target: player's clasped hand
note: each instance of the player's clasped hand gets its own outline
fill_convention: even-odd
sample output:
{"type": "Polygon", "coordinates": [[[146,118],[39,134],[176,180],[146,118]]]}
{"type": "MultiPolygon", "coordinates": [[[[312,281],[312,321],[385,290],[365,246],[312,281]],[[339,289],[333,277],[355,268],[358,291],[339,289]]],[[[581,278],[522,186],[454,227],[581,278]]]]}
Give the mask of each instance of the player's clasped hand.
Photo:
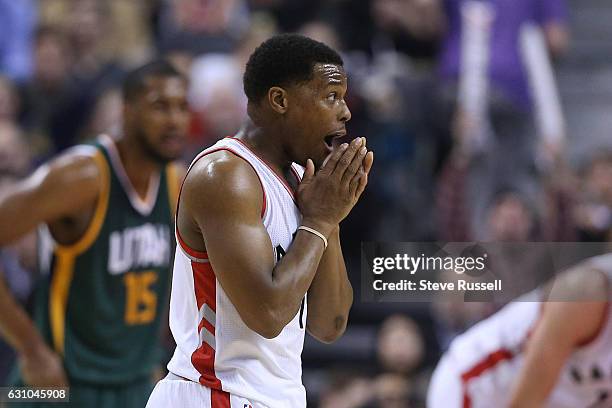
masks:
{"type": "Polygon", "coordinates": [[[312,160],[308,160],[303,179],[298,189],[298,203],[304,219],[318,225],[322,224],[331,225],[336,225],[347,216],[362,194],[367,184],[369,173],[373,163],[373,152],[367,150],[365,138],[356,138],[349,144],[344,143],[335,147],[316,174],[312,160]]]}

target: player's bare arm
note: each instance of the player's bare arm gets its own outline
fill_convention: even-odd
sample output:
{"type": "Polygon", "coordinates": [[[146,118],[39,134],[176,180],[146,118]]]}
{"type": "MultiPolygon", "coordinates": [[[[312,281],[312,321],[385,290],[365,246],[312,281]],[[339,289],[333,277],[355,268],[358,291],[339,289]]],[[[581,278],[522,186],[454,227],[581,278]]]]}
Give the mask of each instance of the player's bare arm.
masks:
{"type": "Polygon", "coordinates": [[[519,375],[513,391],[510,408],[542,407],[552,391],[567,359],[575,349],[596,337],[606,316],[607,304],[605,300],[607,281],[603,274],[594,269],[586,269],[581,273],[568,273],[561,277],[552,290],[551,297],[554,301],[543,303],[542,315],[527,345],[524,365],[519,375]]]}
{"type": "MultiPolygon", "coordinates": [[[[273,248],[261,219],[263,193],[256,174],[244,161],[225,152],[218,152],[196,163],[184,183],[178,223],[179,230],[186,242],[197,250],[206,250],[217,278],[248,327],[267,338],[274,338],[296,314],[317,270],[324,248],[323,241],[314,234],[300,230],[283,259],[274,266],[273,248]]],[[[355,204],[360,184],[359,168],[366,154],[353,143],[350,147],[346,145],[336,148],[331,157],[315,176],[313,162],[309,161],[298,195],[304,225],[315,228],[327,237],[355,204]]]]}
{"type": "MultiPolygon", "coordinates": [[[[91,211],[99,194],[100,182],[99,169],[93,158],[88,156],[67,154],[41,167],[33,174],[0,197],[0,245],[8,244],[33,229],[39,224],[45,222],[50,224],[67,218],[76,220],[75,226],[80,229],[79,218],[86,218],[91,211]]],[[[17,352],[20,360],[21,370],[26,383],[36,386],[57,386],[66,385],[67,381],[59,356],[47,346],[31,319],[17,302],[4,284],[0,281],[0,334],[17,352]]],[[[78,239],[77,230],[59,227],[57,232],[69,240],[78,239]]]]}
{"type": "MultiPolygon", "coordinates": [[[[309,333],[320,341],[328,343],[337,340],[345,331],[348,319],[349,310],[353,300],[353,292],[348,278],[340,241],[340,228],[336,225],[329,237],[329,244],[322,257],[316,274],[308,291],[308,300],[307,329],[309,333]]],[[[367,185],[368,176],[373,163],[373,153],[369,152],[364,158],[362,167],[358,172],[360,177],[358,190],[355,198],[358,200],[367,185]]],[[[365,148],[365,139],[363,144],[361,148],[365,148]]]]}
{"type": "Polygon", "coordinates": [[[64,386],[68,384],[63,368],[60,357],[48,347],[30,318],[25,311],[15,300],[0,276],[0,334],[13,349],[18,353],[22,374],[26,383],[33,386],[64,386]]]}
{"type": "MultiPolygon", "coordinates": [[[[86,218],[92,211],[100,191],[101,181],[100,169],[92,157],[84,155],[66,154],[41,167],[30,176],[5,193],[0,196],[0,245],[6,245],[32,230],[40,223],[52,223],[67,218],[75,218],[77,222],[84,223],[79,218],[86,218]]],[[[86,228],[80,227],[81,231],[66,231],[62,227],[60,232],[68,240],[76,240],[80,236],[70,236],[82,232],[86,228]]]]}

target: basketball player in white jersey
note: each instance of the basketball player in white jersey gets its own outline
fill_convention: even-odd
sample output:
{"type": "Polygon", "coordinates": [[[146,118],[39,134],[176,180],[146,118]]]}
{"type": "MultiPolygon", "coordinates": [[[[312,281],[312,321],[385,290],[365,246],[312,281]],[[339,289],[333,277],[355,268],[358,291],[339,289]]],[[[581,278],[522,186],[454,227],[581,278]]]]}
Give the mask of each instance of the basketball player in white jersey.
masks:
{"type": "Polygon", "coordinates": [[[514,408],[546,407],[555,408],[612,408],[612,317],[609,300],[612,293],[612,253],[589,259],[568,270],[548,285],[518,299],[454,340],[434,372],[429,389],[428,408],[479,408],[483,407],[514,408]]]}
{"type": "Polygon", "coordinates": [[[305,331],[324,342],[334,341],[344,332],[353,295],[347,275],[339,239],[339,222],[346,217],[364,190],[373,160],[373,153],[367,151],[363,137],[341,145],[338,139],[346,134],[345,126],[351,115],[344,100],[347,89],[347,79],[340,56],[326,45],[298,35],[280,35],[267,40],[256,49],[248,61],[244,78],[250,122],[237,136],[223,139],[204,151],[193,161],[182,187],[177,214],[177,248],[171,296],[170,325],[177,347],[168,367],[169,375],[158,383],[149,400],[147,407],[306,408],[305,391],[301,381],[301,354],[305,331]]]}

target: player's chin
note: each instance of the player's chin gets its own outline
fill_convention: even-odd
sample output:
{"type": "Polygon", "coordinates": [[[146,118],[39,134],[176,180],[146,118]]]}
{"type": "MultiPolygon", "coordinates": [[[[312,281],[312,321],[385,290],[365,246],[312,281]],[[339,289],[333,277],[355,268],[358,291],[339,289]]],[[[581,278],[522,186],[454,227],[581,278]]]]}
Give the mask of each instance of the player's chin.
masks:
{"type": "Polygon", "coordinates": [[[184,151],[184,147],[182,144],[177,146],[165,146],[161,149],[158,150],[158,155],[166,161],[166,162],[170,162],[178,160],[182,157],[184,151]]]}
{"type": "Polygon", "coordinates": [[[165,164],[179,160],[182,158],[182,153],[183,153],[182,149],[178,150],[169,150],[157,151],[157,161],[162,164],[165,164]]]}

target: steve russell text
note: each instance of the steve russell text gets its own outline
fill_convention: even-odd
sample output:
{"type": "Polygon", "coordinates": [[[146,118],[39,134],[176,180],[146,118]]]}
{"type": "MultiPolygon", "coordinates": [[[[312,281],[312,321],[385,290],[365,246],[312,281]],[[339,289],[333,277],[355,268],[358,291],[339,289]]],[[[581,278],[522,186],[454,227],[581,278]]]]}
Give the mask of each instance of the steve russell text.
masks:
{"type": "Polygon", "coordinates": [[[455,282],[436,282],[425,279],[417,281],[402,280],[395,282],[385,282],[381,280],[375,280],[373,283],[374,290],[379,291],[502,291],[502,286],[501,279],[497,279],[492,282],[472,282],[460,279],[455,282]]]}

